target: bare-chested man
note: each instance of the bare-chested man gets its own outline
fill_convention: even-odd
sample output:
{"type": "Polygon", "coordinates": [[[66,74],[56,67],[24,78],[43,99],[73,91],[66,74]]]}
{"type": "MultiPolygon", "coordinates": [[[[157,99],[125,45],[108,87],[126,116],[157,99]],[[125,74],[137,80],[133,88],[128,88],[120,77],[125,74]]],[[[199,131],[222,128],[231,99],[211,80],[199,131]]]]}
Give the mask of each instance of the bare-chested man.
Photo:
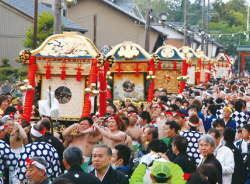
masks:
{"type": "Polygon", "coordinates": [[[101,138],[102,140],[102,144],[106,144],[107,145],[112,149],[114,149],[115,146],[119,144],[125,144],[126,139],[127,137],[126,133],[122,132],[124,131],[126,127],[124,122],[123,121],[119,116],[120,115],[113,115],[108,118],[107,127],[103,128],[100,127],[95,121],[94,126],[96,129],[96,130],[100,132],[102,136],[101,138]]]}
{"type": "Polygon", "coordinates": [[[128,127],[127,128],[126,132],[132,139],[132,145],[133,149],[138,150],[138,145],[139,145],[138,141],[140,140],[144,148],[148,147],[146,146],[146,142],[144,141],[143,140],[143,136],[142,138],[143,133],[142,129],[137,126],[136,124],[138,120],[138,113],[134,111],[132,111],[128,113],[129,123],[130,123],[128,127]]]}
{"type": "MultiPolygon", "coordinates": [[[[27,139],[27,135],[25,131],[19,123],[15,122],[15,124],[13,120],[10,120],[6,120],[9,121],[8,124],[13,124],[11,123],[10,122],[12,121],[13,123],[14,126],[11,133],[10,134],[10,146],[12,150],[15,154],[16,158],[19,158],[20,154],[22,150],[25,146],[23,143],[24,143],[24,139],[28,140],[27,139]]],[[[15,177],[15,171],[11,171],[13,172],[10,172],[10,179],[11,179],[10,183],[20,183],[20,181],[16,178],[15,177]]]]}
{"type": "Polygon", "coordinates": [[[180,109],[178,110],[177,111],[174,117],[174,118],[177,123],[181,125],[181,131],[185,131],[189,130],[188,125],[186,121],[186,115],[185,111],[184,111],[180,109]]]}
{"type": "Polygon", "coordinates": [[[84,159],[84,163],[82,166],[82,167],[86,173],[87,169],[87,168],[90,157],[92,153],[92,149],[97,142],[99,142],[94,138],[97,136],[96,133],[93,135],[92,135],[93,139],[89,139],[89,137],[91,134],[80,134],[80,132],[88,129],[92,127],[93,125],[93,121],[91,118],[87,117],[84,117],[79,120],[79,123],[76,123],[68,127],[62,134],[65,140],[69,142],[69,146],[76,146],[80,148],[82,150],[84,159]],[[72,134],[72,130],[73,128],[76,130],[77,136],[73,136],[72,134]]]}
{"type": "Polygon", "coordinates": [[[158,128],[158,138],[161,139],[165,138],[166,136],[164,132],[165,128],[165,123],[169,121],[173,121],[174,120],[173,113],[171,110],[169,110],[165,112],[160,114],[160,115],[161,116],[156,119],[156,123],[158,128]]]}

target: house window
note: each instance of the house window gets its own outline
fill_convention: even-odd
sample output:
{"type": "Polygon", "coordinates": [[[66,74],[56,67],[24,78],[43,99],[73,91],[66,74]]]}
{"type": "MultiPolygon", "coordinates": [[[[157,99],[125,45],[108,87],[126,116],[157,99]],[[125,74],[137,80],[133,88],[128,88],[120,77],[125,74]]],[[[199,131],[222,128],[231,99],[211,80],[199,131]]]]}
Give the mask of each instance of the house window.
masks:
{"type": "Polygon", "coordinates": [[[44,3],[43,3],[42,4],[51,9],[52,9],[52,4],[44,3]]]}
{"type": "Polygon", "coordinates": [[[67,10],[63,9],[63,16],[66,17],[67,17],[67,10]]]}

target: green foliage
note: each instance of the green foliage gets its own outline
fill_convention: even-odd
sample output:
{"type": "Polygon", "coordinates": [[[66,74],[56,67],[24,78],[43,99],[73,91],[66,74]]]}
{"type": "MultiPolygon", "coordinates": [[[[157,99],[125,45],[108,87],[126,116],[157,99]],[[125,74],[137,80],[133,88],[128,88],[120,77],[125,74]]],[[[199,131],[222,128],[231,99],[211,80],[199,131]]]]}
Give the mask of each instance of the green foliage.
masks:
{"type": "MultiPolygon", "coordinates": [[[[47,12],[43,11],[42,14],[38,14],[37,29],[37,47],[39,47],[49,36],[53,35],[53,27],[54,17],[50,11],[47,12]]],[[[28,28],[28,32],[26,34],[26,40],[23,40],[23,45],[28,48],[33,49],[33,38],[34,26],[32,25],[28,28]]],[[[65,25],[62,25],[62,29],[64,26],[65,25]]]]}
{"type": "Polygon", "coordinates": [[[20,78],[23,79],[27,78],[28,68],[27,66],[20,67],[16,68],[11,67],[10,63],[9,65],[8,62],[9,64],[9,59],[4,58],[3,57],[2,62],[4,64],[0,65],[0,73],[1,73],[0,77],[0,81],[5,81],[3,80],[9,79],[11,81],[13,81],[12,75],[13,76],[16,78],[20,78]]]}

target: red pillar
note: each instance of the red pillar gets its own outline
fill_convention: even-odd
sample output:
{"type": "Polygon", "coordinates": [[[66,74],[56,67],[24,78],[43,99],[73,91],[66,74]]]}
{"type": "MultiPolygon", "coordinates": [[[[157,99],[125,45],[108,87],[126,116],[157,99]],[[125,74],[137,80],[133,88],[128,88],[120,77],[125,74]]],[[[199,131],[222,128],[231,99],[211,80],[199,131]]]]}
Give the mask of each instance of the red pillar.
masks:
{"type": "MultiPolygon", "coordinates": [[[[198,67],[200,71],[201,71],[201,59],[199,59],[198,62],[198,67]]],[[[201,84],[200,83],[200,74],[198,78],[197,76],[197,85],[201,84]]],[[[201,72],[200,72],[200,73],[201,73],[201,72]]]]}
{"type": "Polygon", "coordinates": [[[245,54],[242,54],[242,76],[244,76],[244,72],[245,58],[245,54]]]}

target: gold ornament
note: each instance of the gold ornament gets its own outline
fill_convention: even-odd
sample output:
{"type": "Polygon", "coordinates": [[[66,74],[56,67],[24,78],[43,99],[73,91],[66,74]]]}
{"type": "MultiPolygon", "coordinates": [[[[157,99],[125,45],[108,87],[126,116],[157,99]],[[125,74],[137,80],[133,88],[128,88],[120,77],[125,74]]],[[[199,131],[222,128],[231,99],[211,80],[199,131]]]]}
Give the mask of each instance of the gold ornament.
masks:
{"type": "Polygon", "coordinates": [[[71,132],[73,136],[77,135],[77,130],[74,126],[74,128],[72,128],[72,132],[71,132]]]}
{"type": "Polygon", "coordinates": [[[195,72],[200,72],[199,66],[198,68],[197,66],[195,72]]]}
{"type": "Polygon", "coordinates": [[[105,62],[105,55],[104,55],[100,53],[100,54],[97,55],[96,58],[98,61],[97,66],[98,68],[103,66],[105,62]]]}
{"type": "Polygon", "coordinates": [[[24,64],[24,63],[27,64],[29,63],[29,57],[31,56],[31,52],[28,50],[22,50],[21,52],[20,50],[19,57],[20,61],[24,64]]]}
{"type": "Polygon", "coordinates": [[[113,55],[109,55],[106,60],[107,61],[109,62],[109,67],[113,67],[112,66],[116,61],[115,57],[113,55]]]}
{"type": "Polygon", "coordinates": [[[157,77],[154,76],[152,71],[149,71],[149,75],[145,78],[147,79],[150,79],[151,75],[153,80],[154,79],[157,77]]]}
{"type": "Polygon", "coordinates": [[[188,56],[186,59],[185,57],[186,63],[186,64],[190,64],[191,62],[191,60],[188,56]]]}
{"type": "Polygon", "coordinates": [[[139,52],[136,47],[128,45],[124,46],[126,47],[121,47],[119,53],[118,51],[118,56],[120,57],[124,57],[126,59],[133,59],[133,57],[137,57],[139,56],[139,52]]]}
{"type": "Polygon", "coordinates": [[[107,86],[107,91],[110,91],[111,89],[111,88],[108,84],[107,86]]]}
{"type": "Polygon", "coordinates": [[[97,90],[96,89],[96,84],[95,83],[91,83],[91,84],[90,88],[85,88],[85,94],[88,93],[93,96],[98,96],[99,95],[99,91],[97,90]]]}
{"type": "Polygon", "coordinates": [[[153,54],[152,56],[153,62],[154,60],[154,65],[157,65],[160,61],[160,60],[157,54],[153,54]]]}

